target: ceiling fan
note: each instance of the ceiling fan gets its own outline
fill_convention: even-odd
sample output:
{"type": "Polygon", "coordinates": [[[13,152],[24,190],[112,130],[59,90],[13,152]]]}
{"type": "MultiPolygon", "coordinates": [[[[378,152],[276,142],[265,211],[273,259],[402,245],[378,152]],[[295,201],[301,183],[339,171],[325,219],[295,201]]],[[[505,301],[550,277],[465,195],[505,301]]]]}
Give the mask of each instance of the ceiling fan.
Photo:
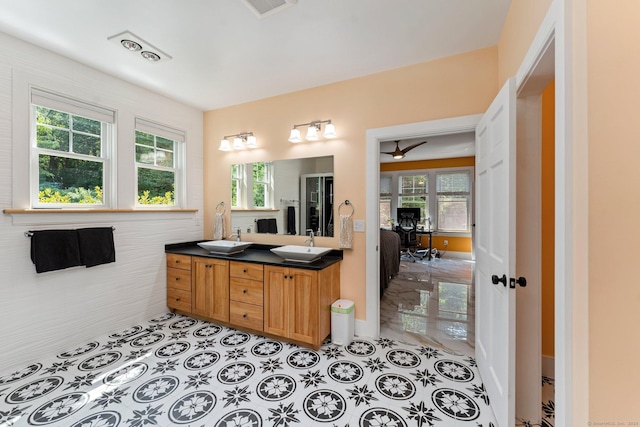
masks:
{"type": "Polygon", "coordinates": [[[392,152],[383,152],[383,154],[387,154],[392,155],[394,159],[400,159],[404,158],[407,152],[419,146],[428,142],[426,140],[409,146],[401,150],[399,147],[399,142],[401,142],[397,140],[393,142],[395,142],[396,146],[395,150],[392,152]]]}

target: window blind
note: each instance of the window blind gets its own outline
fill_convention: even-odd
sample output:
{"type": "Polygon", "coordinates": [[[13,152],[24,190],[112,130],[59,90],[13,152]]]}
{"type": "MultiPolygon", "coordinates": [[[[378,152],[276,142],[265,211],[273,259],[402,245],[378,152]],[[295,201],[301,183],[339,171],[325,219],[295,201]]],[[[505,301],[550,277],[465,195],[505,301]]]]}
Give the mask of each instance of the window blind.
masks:
{"type": "Polygon", "coordinates": [[[39,106],[72,114],[103,122],[111,123],[115,123],[115,111],[102,107],[60,95],[37,88],[31,87],[31,103],[39,106]]]}
{"type": "Polygon", "coordinates": [[[135,118],[135,128],[136,130],[148,133],[165,138],[175,141],[181,142],[185,142],[185,132],[183,131],[153,122],[140,118],[135,118]]]}

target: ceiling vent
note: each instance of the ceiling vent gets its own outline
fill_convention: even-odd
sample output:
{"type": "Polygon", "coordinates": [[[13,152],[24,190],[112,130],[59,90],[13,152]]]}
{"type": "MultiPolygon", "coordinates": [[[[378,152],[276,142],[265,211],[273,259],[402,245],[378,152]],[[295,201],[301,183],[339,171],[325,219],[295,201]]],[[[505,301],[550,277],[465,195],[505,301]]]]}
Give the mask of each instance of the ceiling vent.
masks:
{"type": "Polygon", "coordinates": [[[147,61],[155,63],[162,62],[172,59],[172,57],[149,43],[143,39],[134,34],[129,31],[125,31],[109,37],[108,40],[120,46],[130,52],[147,61]]]}
{"type": "Polygon", "coordinates": [[[260,18],[264,18],[296,4],[298,0],[240,0],[248,7],[260,18]]]}

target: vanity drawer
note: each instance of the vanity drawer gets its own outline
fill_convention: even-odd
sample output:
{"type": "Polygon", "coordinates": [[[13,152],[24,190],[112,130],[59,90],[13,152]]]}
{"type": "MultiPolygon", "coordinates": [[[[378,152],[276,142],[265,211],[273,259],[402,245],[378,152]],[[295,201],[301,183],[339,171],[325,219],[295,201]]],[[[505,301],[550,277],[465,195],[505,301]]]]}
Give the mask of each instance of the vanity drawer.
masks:
{"type": "Polygon", "coordinates": [[[182,290],[191,292],[191,274],[190,270],[183,270],[176,268],[167,268],[167,287],[171,287],[182,290]]]}
{"type": "Polygon", "coordinates": [[[263,304],[263,281],[258,281],[245,279],[234,277],[230,277],[230,299],[236,301],[262,306],[263,304]]]}
{"type": "Polygon", "coordinates": [[[263,281],[263,264],[243,263],[245,262],[230,261],[230,277],[244,278],[254,280],[263,281]]]}
{"type": "Polygon", "coordinates": [[[167,287],[167,307],[187,312],[191,312],[191,292],[176,288],[172,287],[167,287]]]}
{"type": "Polygon", "coordinates": [[[182,255],[167,253],[166,256],[167,263],[167,267],[180,269],[187,270],[191,270],[191,257],[187,255],[182,255]]]}
{"type": "Polygon", "coordinates": [[[260,306],[235,301],[231,301],[230,306],[230,322],[236,325],[245,327],[259,331],[263,331],[263,308],[260,306]]]}

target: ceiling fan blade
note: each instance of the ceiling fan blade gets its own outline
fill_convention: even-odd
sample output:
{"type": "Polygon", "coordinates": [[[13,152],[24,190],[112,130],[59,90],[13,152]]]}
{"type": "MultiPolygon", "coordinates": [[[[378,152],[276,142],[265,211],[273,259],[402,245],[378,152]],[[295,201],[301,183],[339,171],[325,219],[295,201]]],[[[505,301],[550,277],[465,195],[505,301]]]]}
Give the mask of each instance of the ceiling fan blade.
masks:
{"type": "Polygon", "coordinates": [[[415,148],[428,142],[427,140],[420,142],[409,146],[401,150],[402,154],[406,154],[409,151],[415,148]]]}
{"type": "Polygon", "coordinates": [[[404,153],[403,151],[399,149],[399,141],[394,141],[396,145],[396,147],[394,151],[392,152],[383,152],[383,154],[388,154],[394,156],[400,156],[404,157],[404,153]]]}

